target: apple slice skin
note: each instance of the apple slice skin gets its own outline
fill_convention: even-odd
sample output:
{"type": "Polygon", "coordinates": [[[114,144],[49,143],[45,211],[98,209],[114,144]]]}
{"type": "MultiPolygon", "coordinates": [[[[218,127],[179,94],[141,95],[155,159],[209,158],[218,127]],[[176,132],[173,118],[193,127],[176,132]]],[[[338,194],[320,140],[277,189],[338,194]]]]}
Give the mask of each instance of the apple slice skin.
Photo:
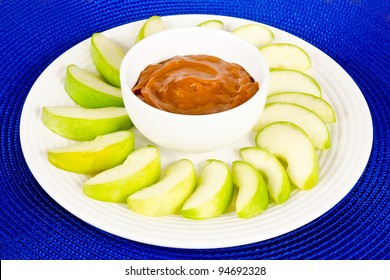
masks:
{"type": "Polygon", "coordinates": [[[298,126],[289,122],[276,122],[266,126],[257,134],[255,139],[257,146],[270,152],[280,159],[287,163],[287,173],[293,185],[294,185],[303,190],[308,190],[314,187],[317,183],[319,179],[319,164],[316,150],[306,133],[298,126]],[[298,147],[304,147],[304,149],[301,148],[297,154],[298,147]]]}
{"type": "Polygon", "coordinates": [[[247,162],[253,165],[257,169],[259,170],[261,175],[267,178],[267,186],[268,192],[273,201],[278,204],[282,204],[286,202],[289,198],[291,193],[291,187],[290,180],[286,171],[281,162],[274,155],[267,151],[258,147],[245,147],[241,148],[239,152],[242,159],[247,162]]]}
{"type": "Polygon", "coordinates": [[[282,121],[292,122],[304,130],[309,137],[316,148],[324,150],[329,148],[331,144],[330,132],[325,122],[314,112],[302,106],[290,103],[280,102],[273,103],[269,103],[265,105],[263,113],[254,128],[257,132],[270,123],[282,121]]]}
{"type": "Polygon", "coordinates": [[[42,114],[42,120],[46,127],[55,133],[66,138],[78,141],[90,141],[96,138],[97,136],[121,130],[126,130],[132,127],[133,125],[125,109],[126,108],[116,107],[99,108],[93,109],[87,108],[56,106],[50,107],[43,107],[42,114]],[[66,109],[67,114],[63,114],[66,109]],[[84,117],[76,117],[81,115],[84,117]],[[98,114],[101,118],[97,118],[98,114]]]}
{"type": "Polygon", "coordinates": [[[209,159],[202,165],[198,181],[198,187],[191,195],[184,204],[180,212],[183,217],[191,219],[207,219],[216,217],[223,213],[228,208],[232,198],[233,192],[233,179],[229,167],[222,161],[214,159],[209,159]],[[208,187],[211,187],[210,181],[214,181],[213,171],[216,169],[223,174],[224,178],[222,183],[217,181],[215,183],[221,184],[218,191],[210,194],[208,187]],[[200,197],[204,200],[200,205],[194,202],[200,197]]]}
{"type": "Polygon", "coordinates": [[[104,171],[91,178],[84,183],[83,190],[86,195],[94,199],[107,202],[126,203],[128,197],[132,194],[141,189],[149,186],[155,183],[159,180],[161,167],[159,150],[153,146],[148,146],[134,150],[130,155],[129,155],[123,164],[104,171]],[[147,160],[141,166],[137,166],[141,160],[147,160]]]}
{"type": "Polygon", "coordinates": [[[94,33],[91,38],[90,53],[95,66],[98,71],[105,81],[111,85],[120,88],[120,76],[119,71],[121,62],[125,55],[125,52],[114,42],[100,33],[94,33]]]}
{"type": "Polygon", "coordinates": [[[86,108],[118,107],[124,107],[124,104],[120,89],[112,86],[106,83],[97,76],[73,64],[68,66],[65,79],[65,88],[69,96],[79,105],[86,108]]]}
{"type": "Polygon", "coordinates": [[[182,159],[170,165],[167,169],[165,176],[155,184],[140,190],[131,195],[127,199],[127,206],[133,211],[142,215],[153,216],[163,216],[173,214],[179,212],[187,198],[192,194],[196,187],[196,172],[193,163],[187,159],[182,159]],[[169,184],[174,184],[174,186],[170,188],[169,184]]]}
{"type": "Polygon", "coordinates": [[[313,95],[301,92],[283,92],[281,93],[275,94],[268,97],[266,103],[271,103],[280,102],[291,103],[305,107],[310,110],[311,110],[317,114],[322,118],[324,122],[331,123],[336,123],[336,114],[332,106],[328,102],[321,98],[313,95]]]}
{"type": "Polygon", "coordinates": [[[251,164],[245,161],[237,160],[232,163],[232,173],[234,185],[238,187],[238,193],[236,201],[236,211],[239,218],[249,218],[254,217],[260,214],[268,208],[269,202],[269,196],[266,184],[259,171],[251,164]]]}
{"type": "Polygon", "coordinates": [[[49,162],[58,168],[71,172],[90,175],[93,175],[114,167],[123,163],[129,153],[133,151],[134,147],[134,134],[130,131],[119,131],[107,135],[99,136],[90,142],[86,142],[63,148],[52,149],[48,151],[48,158],[49,162]],[[112,141],[107,145],[103,147],[101,143],[104,142],[104,139],[112,138],[111,139],[117,138],[120,140],[112,141]]]}
{"type": "Polygon", "coordinates": [[[238,187],[234,185],[234,181],[233,183],[233,192],[230,204],[228,206],[225,210],[224,213],[232,213],[232,212],[236,213],[236,202],[238,194],[238,187]]]}

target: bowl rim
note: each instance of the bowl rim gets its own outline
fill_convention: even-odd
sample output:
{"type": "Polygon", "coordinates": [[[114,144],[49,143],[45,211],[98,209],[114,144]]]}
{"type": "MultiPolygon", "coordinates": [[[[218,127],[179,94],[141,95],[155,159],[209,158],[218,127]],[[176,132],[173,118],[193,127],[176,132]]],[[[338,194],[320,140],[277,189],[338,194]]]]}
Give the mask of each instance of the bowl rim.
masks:
{"type": "MultiPolygon", "coordinates": [[[[122,61],[120,68],[120,77],[122,94],[133,93],[133,92],[127,81],[126,75],[129,67],[126,67],[128,58],[133,51],[141,48],[145,45],[155,41],[169,33],[188,32],[193,32],[212,33],[229,37],[233,40],[235,40],[249,49],[252,49],[253,54],[262,62],[261,64],[266,71],[263,71],[263,81],[261,82],[256,80],[259,84],[259,90],[249,99],[243,103],[233,108],[223,111],[214,113],[202,114],[184,114],[165,111],[152,106],[138,98],[135,94],[128,96],[130,99],[146,110],[148,110],[157,115],[176,119],[179,118],[186,120],[197,120],[222,118],[246,109],[255,98],[260,98],[259,95],[267,96],[267,92],[270,76],[270,71],[265,59],[258,48],[247,41],[232,33],[226,30],[219,30],[197,26],[195,27],[184,27],[170,28],[151,35],[138,42],[127,51],[122,61]],[[124,84],[126,85],[126,89],[122,89],[124,84]]],[[[125,106],[126,107],[126,98],[124,98],[125,106]]]]}

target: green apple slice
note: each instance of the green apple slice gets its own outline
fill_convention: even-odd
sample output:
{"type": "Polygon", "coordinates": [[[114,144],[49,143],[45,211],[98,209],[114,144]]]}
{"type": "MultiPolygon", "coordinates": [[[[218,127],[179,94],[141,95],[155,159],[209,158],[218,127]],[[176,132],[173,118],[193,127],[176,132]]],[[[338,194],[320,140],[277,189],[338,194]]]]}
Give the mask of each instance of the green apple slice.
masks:
{"type": "Polygon", "coordinates": [[[258,131],[271,123],[282,121],[286,121],[291,122],[302,128],[310,138],[314,146],[319,149],[326,149],[330,147],[331,141],[329,129],[324,121],[314,112],[302,106],[290,103],[277,102],[266,104],[260,118],[253,129],[258,131]]]}
{"type": "Polygon", "coordinates": [[[110,39],[100,33],[94,33],[91,38],[90,53],[95,66],[100,74],[106,82],[113,86],[120,88],[120,77],[119,72],[121,63],[125,55],[125,53],[121,47],[117,43],[110,39]]]}
{"type": "Polygon", "coordinates": [[[202,22],[197,26],[201,27],[210,28],[220,30],[224,30],[224,23],[222,21],[218,20],[209,20],[202,22]]]}
{"type": "Polygon", "coordinates": [[[126,130],[133,126],[125,108],[117,107],[98,108],[94,109],[77,107],[57,106],[52,106],[50,107],[43,107],[42,118],[43,123],[51,130],[58,135],[71,139],[79,141],[90,141],[101,135],[121,130],[126,130]]]}
{"type": "Polygon", "coordinates": [[[314,147],[306,133],[301,128],[294,124],[289,122],[276,122],[264,127],[258,134],[256,138],[256,143],[259,147],[268,151],[287,163],[287,173],[292,183],[300,189],[307,190],[315,186],[318,181],[319,175],[319,165],[315,147],[314,147]]]}
{"type": "Polygon", "coordinates": [[[233,192],[230,204],[229,205],[225,210],[224,213],[232,213],[232,212],[236,213],[236,202],[238,193],[238,189],[233,183],[233,192]]]}
{"type": "Polygon", "coordinates": [[[273,43],[260,48],[262,54],[266,60],[270,68],[289,69],[304,71],[311,67],[311,60],[308,54],[300,47],[296,45],[287,43],[273,43]]]}
{"type": "Polygon", "coordinates": [[[153,216],[162,216],[172,214],[179,212],[187,198],[190,196],[195,189],[196,185],[196,174],[194,166],[190,160],[182,159],[168,166],[165,176],[159,181],[149,187],[144,188],[134,193],[127,198],[127,206],[133,211],[142,215],[153,216]]]}
{"type": "Polygon", "coordinates": [[[158,181],[160,174],[160,154],[157,148],[153,146],[147,146],[135,150],[129,154],[123,164],[104,171],[91,178],[84,183],[83,190],[88,197],[98,200],[109,202],[126,203],[126,199],[135,192],[143,188],[150,186],[158,181]]]}
{"type": "Polygon", "coordinates": [[[65,88],[70,97],[79,105],[83,107],[90,108],[115,107],[124,107],[124,104],[120,88],[109,85],[97,76],[73,64],[68,66],[65,79],[65,88]]]}
{"type": "Polygon", "coordinates": [[[314,96],[310,94],[299,92],[283,92],[285,93],[280,93],[272,95],[268,97],[266,103],[270,103],[281,102],[291,103],[305,107],[310,110],[314,111],[318,116],[322,118],[324,122],[331,123],[336,123],[336,114],[332,106],[328,102],[321,98],[314,96]]]}
{"type": "Polygon", "coordinates": [[[257,147],[244,147],[246,148],[241,148],[239,152],[243,160],[250,163],[257,169],[258,169],[266,181],[269,194],[273,201],[278,204],[282,204],[287,201],[290,196],[291,192],[291,188],[290,181],[288,175],[281,162],[272,154],[265,150],[261,149],[257,147]]]}
{"type": "Polygon", "coordinates": [[[322,97],[322,91],[319,85],[314,78],[307,74],[300,71],[288,69],[270,69],[270,80],[268,92],[268,96],[272,95],[276,93],[285,92],[303,92],[314,95],[318,97],[322,97]]]}
{"type": "Polygon", "coordinates": [[[261,47],[266,45],[272,42],[275,37],[273,32],[267,27],[263,25],[259,24],[247,24],[239,27],[233,30],[232,33],[242,38],[257,47],[261,47]]]}
{"type": "Polygon", "coordinates": [[[73,145],[54,149],[48,151],[48,158],[49,162],[58,168],[68,171],[83,174],[95,174],[114,167],[123,163],[129,153],[133,151],[134,147],[134,135],[131,131],[128,130],[124,131],[120,131],[96,137],[94,140],[73,145]]]}
{"type": "Polygon", "coordinates": [[[135,41],[135,43],[136,43],[149,36],[153,34],[157,33],[166,29],[165,23],[163,21],[160,16],[152,16],[146,20],[137,34],[135,41]]]}
{"type": "Polygon", "coordinates": [[[181,210],[182,217],[193,219],[206,219],[215,217],[223,213],[229,205],[233,194],[233,184],[231,172],[226,164],[219,160],[209,159],[202,165],[199,176],[198,186],[197,188],[184,204],[181,210]]]}
{"type": "Polygon", "coordinates": [[[269,202],[269,196],[266,184],[262,177],[260,173],[253,165],[249,163],[244,161],[239,160],[232,163],[232,173],[234,185],[238,187],[238,193],[236,203],[236,210],[238,217],[243,218],[250,218],[258,215],[268,208],[269,202]]]}

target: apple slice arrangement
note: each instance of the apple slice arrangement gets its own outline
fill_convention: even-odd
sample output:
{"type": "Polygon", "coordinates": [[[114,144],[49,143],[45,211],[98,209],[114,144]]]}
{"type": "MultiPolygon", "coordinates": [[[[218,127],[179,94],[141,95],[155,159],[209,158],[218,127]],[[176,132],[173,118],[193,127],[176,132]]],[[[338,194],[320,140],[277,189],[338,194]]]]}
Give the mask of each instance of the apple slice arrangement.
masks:
{"type": "MultiPolygon", "coordinates": [[[[160,151],[156,146],[148,145],[135,149],[135,135],[130,129],[133,125],[125,110],[121,94],[119,76],[120,65],[125,53],[114,41],[99,33],[92,34],[90,52],[99,75],[93,74],[72,64],[67,67],[65,78],[65,88],[69,96],[78,106],[60,106],[42,107],[42,121],[50,130],[59,135],[80,142],[74,145],[48,150],[48,161],[56,167],[70,172],[91,175],[82,187],[88,197],[102,201],[127,204],[129,209],[141,215],[158,216],[177,214],[190,219],[209,219],[234,210],[239,218],[252,218],[264,212],[271,203],[282,204],[288,200],[293,188],[308,190],[315,186],[319,179],[319,165],[317,152],[330,148],[331,140],[328,126],[336,121],[336,115],[331,105],[322,98],[321,88],[314,78],[304,72],[311,68],[311,58],[301,47],[288,43],[272,43],[275,38],[274,33],[267,27],[260,24],[248,24],[229,31],[253,44],[262,52],[270,68],[270,83],[266,105],[261,117],[254,128],[256,134],[254,147],[242,147],[239,151],[240,158],[229,165],[217,159],[207,159],[200,168],[198,176],[193,163],[187,159],[180,159],[166,167],[165,174],[161,175],[160,151]]],[[[135,43],[150,35],[166,29],[164,22],[159,16],[151,16],[142,26],[135,39],[135,43]]],[[[211,28],[225,30],[221,20],[209,20],[199,24],[199,28],[211,28]]]]}

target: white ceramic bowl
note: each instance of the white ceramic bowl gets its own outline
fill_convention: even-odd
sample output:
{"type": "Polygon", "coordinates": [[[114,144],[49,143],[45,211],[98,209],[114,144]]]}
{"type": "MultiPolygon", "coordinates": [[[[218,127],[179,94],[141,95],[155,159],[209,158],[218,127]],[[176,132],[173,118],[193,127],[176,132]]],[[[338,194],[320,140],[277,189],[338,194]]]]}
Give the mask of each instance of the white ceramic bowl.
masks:
{"type": "Polygon", "coordinates": [[[250,131],[258,120],[264,108],[269,81],[269,70],[265,60],[258,49],[230,32],[198,27],[184,27],[166,30],[145,38],[130,49],[123,60],[120,71],[121,85],[125,106],[136,128],[147,138],[159,146],[182,152],[205,152],[218,149],[232,144],[250,131]],[[202,54],[216,56],[226,61],[240,64],[260,85],[260,89],[253,97],[241,105],[229,110],[217,113],[202,115],[185,115],[166,112],[155,108],[140,100],[131,90],[136,83],[140,74],[148,65],[158,63],[178,55],[190,55],[193,54],[202,54]]]}

